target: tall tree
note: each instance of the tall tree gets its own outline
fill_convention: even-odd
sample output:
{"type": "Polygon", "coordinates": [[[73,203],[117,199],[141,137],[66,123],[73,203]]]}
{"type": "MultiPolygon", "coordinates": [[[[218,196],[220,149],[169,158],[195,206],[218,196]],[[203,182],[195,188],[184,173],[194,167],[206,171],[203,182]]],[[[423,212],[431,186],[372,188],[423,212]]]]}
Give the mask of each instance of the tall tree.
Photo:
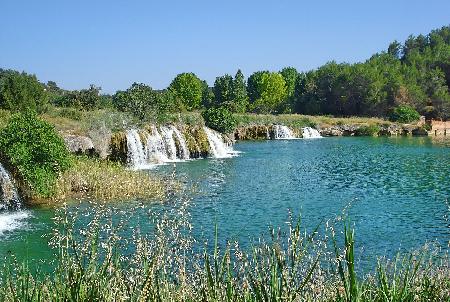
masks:
{"type": "Polygon", "coordinates": [[[287,93],[286,90],[286,84],[281,74],[274,72],[266,72],[268,73],[263,73],[258,78],[256,82],[256,88],[257,94],[260,97],[254,101],[252,105],[254,111],[260,113],[278,113],[278,109],[280,104],[285,98],[287,93]]]}
{"type": "Polygon", "coordinates": [[[176,98],[180,100],[186,110],[192,110],[200,108],[202,104],[202,100],[204,93],[204,86],[201,80],[193,73],[181,73],[176,76],[170,85],[169,88],[173,93],[176,98]]]}
{"type": "Polygon", "coordinates": [[[22,111],[26,109],[34,110],[39,112],[45,110],[48,102],[48,95],[43,84],[38,81],[35,75],[30,75],[24,72],[20,73],[16,71],[8,71],[2,70],[0,78],[0,108],[16,111],[22,111]]]}
{"type": "Polygon", "coordinates": [[[215,102],[216,106],[224,106],[229,107],[233,101],[233,80],[232,76],[231,76],[227,74],[224,75],[216,78],[214,85],[213,92],[214,90],[215,102]]]}
{"type": "Polygon", "coordinates": [[[280,105],[279,111],[282,112],[288,113],[292,111],[293,107],[295,94],[295,90],[297,82],[299,75],[298,71],[295,68],[291,67],[286,67],[281,70],[280,74],[281,74],[286,84],[286,97],[285,99],[280,105]]]}
{"type": "Polygon", "coordinates": [[[248,99],[246,87],[245,78],[241,70],[239,69],[236,74],[233,80],[232,87],[233,108],[230,108],[232,112],[241,113],[245,112],[248,106],[248,99]]]}

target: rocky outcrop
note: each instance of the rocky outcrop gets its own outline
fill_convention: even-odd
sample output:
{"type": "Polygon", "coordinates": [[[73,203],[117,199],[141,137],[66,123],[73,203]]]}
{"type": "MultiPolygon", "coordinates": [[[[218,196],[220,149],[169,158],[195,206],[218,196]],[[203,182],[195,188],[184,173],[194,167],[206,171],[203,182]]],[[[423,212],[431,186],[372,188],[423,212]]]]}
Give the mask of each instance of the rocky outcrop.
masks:
{"type": "Polygon", "coordinates": [[[92,141],[89,137],[84,136],[72,135],[64,135],[63,137],[66,146],[71,153],[82,155],[82,154],[91,156],[97,153],[95,149],[94,145],[92,141]]]}

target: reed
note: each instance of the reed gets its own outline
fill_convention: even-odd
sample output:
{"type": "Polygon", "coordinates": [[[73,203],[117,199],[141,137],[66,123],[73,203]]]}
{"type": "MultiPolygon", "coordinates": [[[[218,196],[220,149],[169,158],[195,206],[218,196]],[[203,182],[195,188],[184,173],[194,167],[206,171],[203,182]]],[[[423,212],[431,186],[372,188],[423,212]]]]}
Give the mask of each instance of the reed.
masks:
{"type": "Polygon", "coordinates": [[[343,247],[334,240],[334,252],[328,249],[327,236],[320,237],[316,229],[307,234],[301,227],[301,221],[290,219],[287,233],[273,228],[267,239],[262,238],[250,249],[241,249],[238,243],[221,244],[218,239],[219,231],[216,225],[212,243],[205,242],[203,252],[194,247],[201,244],[194,239],[188,210],[189,202],[183,199],[173,208],[161,213],[150,213],[149,219],[155,223],[154,231],[146,233],[136,228],[131,238],[122,238],[122,231],[129,229],[130,210],[118,222],[117,211],[121,211],[105,204],[97,205],[80,228],[79,213],[64,207],[58,211],[51,243],[55,250],[54,271],[50,274],[38,274],[31,272],[27,265],[6,261],[0,276],[0,301],[448,301],[450,291],[449,263],[447,257],[442,258],[426,257],[430,253],[422,252],[388,262],[380,260],[374,273],[364,277],[358,276],[354,255],[354,232],[349,225],[345,226],[343,247]]]}
{"type": "Polygon", "coordinates": [[[151,175],[147,172],[130,170],[118,163],[114,162],[84,157],[76,157],[72,168],[63,173],[58,179],[55,185],[55,201],[80,197],[84,198],[89,197],[99,200],[116,200],[139,199],[164,199],[165,192],[171,183],[167,180],[163,181],[162,179],[151,175]]]}

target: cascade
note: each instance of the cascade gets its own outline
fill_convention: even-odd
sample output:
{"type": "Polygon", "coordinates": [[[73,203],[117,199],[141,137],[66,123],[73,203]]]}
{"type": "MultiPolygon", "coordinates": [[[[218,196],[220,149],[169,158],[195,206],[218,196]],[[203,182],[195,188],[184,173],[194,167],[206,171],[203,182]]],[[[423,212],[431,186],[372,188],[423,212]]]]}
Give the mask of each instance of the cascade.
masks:
{"type": "Polygon", "coordinates": [[[148,136],[146,144],[147,154],[147,158],[148,162],[159,164],[169,162],[170,160],[167,153],[166,148],[166,143],[158,130],[157,126],[151,126],[152,134],[148,136]]]}
{"type": "Polygon", "coordinates": [[[141,141],[141,138],[138,131],[134,129],[126,131],[127,145],[128,152],[127,154],[129,165],[134,168],[138,169],[144,167],[147,163],[147,151],[141,141]]]}
{"type": "MultiPolygon", "coordinates": [[[[130,167],[137,169],[148,169],[153,167],[158,164],[186,160],[190,159],[190,154],[185,137],[181,131],[172,125],[157,127],[153,125],[150,130],[139,130],[133,129],[126,131],[127,145],[128,151],[127,156],[130,167]]],[[[231,143],[224,142],[223,137],[217,132],[204,126],[204,128],[210,148],[210,153],[211,157],[221,158],[230,157],[236,153],[232,148],[231,143]]]]}
{"type": "Polygon", "coordinates": [[[303,129],[302,127],[303,137],[305,139],[322,138],[322,137],[318,131],[318,130],[315,129],[310,127],[304,127],[303,129]]]}
{"type": "Polygon", "coordinates": [[[291,130],[286,126],[282,125],[274,125],[274,139],[295,139],[295,137],[291,130]]]}
{"type": "Polygon", "coordinates": [[[203,127],[204,130],[207,136],[208,142],[209,142],[210,150],[212,157],[217,158],[225,158],[232,157],[232,156],[237,153],[232,149],[232,147],[227,145],[223,140],[221,134],[207,127],[203,127]]]}
{"type": "Polygon", "coordinates": [[[173,126],[169,126],[172,128],[173,132],[177,138],[178,141],[180,145],[179,156],[182,159],[189,159],[190,157],[189,149],[188,149],[184,135],[175,127],[173,126]]]}
{"type": "Polygon", "coordinates": [[[174,131],[173,130],[174,127],[166,127],[164,126],[160,128],[160,129],[162,133],[162,136],[166,149],[167,158],[171,161],[176,161],[177,157],[177,151],[175,141],[173,138],[174,131]]]}
{"type": "Polygon", "coordinates": [[[16,188],[8,171],[0,164],[0,211],[5,210],[15,210],[19,209],[21,205],[18,193],[16,188]]]}
{"type": "Polygon", "coordinates": [[[6,232],[11,231],[23,225],[23,220],[29,217],[29,215],[27,211],[20,210],[21,206],[19,195],[10,175],[6,169],[0,164],[0,236],[6,232]]]}

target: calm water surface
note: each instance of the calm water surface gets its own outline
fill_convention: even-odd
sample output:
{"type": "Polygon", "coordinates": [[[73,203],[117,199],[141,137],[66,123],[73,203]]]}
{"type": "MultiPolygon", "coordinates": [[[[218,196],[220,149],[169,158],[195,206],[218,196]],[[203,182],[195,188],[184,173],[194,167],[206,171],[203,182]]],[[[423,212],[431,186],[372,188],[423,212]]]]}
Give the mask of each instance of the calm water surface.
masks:
{"type": "MultiPolygon", "coordinates": [[[[218,224],[221,241],[238,240],[245,246],[267,231],[270,226],[285,226],[289,211],[296,215],[301,214],[304,227],[311,230],[318,224],[342,215],[344,208],[355,227],[358,252],[367,261],[371,262],[379,255],[393,256],[398,251],[407,251],[421,247],[425,242],[437,242],[446,250],[450,239],[449,206],[448,201],[450,194],[450,139],[434,140],[430,138],[403,138],[328,138],[313,140],[304,140],[241,142],[235,145],[235,149],[242,152],[238,157],[218,160],[213,159],[192,161],[176,164],[176,176],[190,184],[197,184],[198,190],[193,196],[190,208],[195,234],[199,239],[212,237],[214,223],[218,224]]],[[[28,209],[30,217],[23,220],[21,226],[15,230],[0,235],[0,257],[11,252],[22,258],[46,259],[50,257],[51,252],[47,247],[48,238],[42,235],[48,234],[52,224],[51,219],[54,211],[50,209],[28,209]]],[[[144,218],[146,211],[141,209],[132,215],[131,224],[148,227],[148,219],[144,218]]],[[[173,173],[174,166],[160,166],[149,173],[173,173]]],[[[172,205],[146,205],[161,210],[172,205]]]]}

